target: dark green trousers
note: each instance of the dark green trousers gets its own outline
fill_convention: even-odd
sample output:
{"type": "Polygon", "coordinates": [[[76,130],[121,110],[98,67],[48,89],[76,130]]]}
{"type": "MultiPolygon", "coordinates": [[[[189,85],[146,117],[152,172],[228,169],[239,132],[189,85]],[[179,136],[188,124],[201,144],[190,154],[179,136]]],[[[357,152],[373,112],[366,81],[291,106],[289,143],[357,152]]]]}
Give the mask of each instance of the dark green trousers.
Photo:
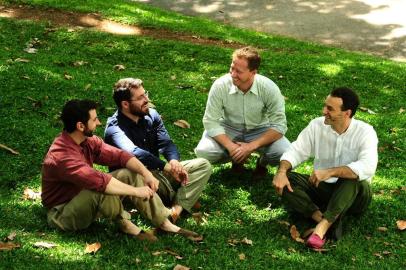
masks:
{"type": "Polygon", "coordinates": [[[323,217],[332,223],[340,216],[341,218],[345,213],[354,214],[360,214],[366,210],[372,199],[372,193],[370,185],[367,181],[355,181],[355,180],[339,178],[336,183],[328,183],[322,182],[316,187],[310,183],[308,175],[291,172],[288,176],[293,192],[290,192],[285,188],[282,195],[282,198],[285,203],[294,210],[302,214],[306,217],[311,217],[316,210],[320,210],[323,214],[323,217]]]}

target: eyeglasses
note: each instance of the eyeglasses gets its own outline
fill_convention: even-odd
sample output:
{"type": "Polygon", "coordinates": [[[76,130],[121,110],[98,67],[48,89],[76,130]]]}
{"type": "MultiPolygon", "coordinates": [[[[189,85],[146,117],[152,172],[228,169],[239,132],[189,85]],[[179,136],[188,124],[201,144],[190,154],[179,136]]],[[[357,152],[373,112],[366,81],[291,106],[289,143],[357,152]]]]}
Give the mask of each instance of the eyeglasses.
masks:
{"type": "Polygon", "coordinates": [[[147,90],[146,92],[138,97],[138,98],[134,99],[130,99],[127,101],[140,101],[144,99],[148,100],[149,96],[149,92],[147,90]]]}

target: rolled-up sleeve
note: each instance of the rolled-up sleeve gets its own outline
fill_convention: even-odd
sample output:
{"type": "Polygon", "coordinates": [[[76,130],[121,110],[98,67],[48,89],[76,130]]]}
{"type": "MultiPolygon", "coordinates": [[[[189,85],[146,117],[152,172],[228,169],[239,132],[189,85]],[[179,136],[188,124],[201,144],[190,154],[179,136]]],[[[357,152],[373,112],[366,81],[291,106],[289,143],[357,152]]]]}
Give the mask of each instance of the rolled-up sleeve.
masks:
{"type": "Polygon", "coordinates": [[[375,174],[377,166],[378,160],[378,154],[377,150],[378,140],[376,133],[372,127],[371,127],[367,134],[363,138],[363,143],[360,147],[360,150],[358,156],[358,160],[354,161],[347,165],[354,173],[358,175],[359,180],[366,180],[371,178],[375,174]]]}

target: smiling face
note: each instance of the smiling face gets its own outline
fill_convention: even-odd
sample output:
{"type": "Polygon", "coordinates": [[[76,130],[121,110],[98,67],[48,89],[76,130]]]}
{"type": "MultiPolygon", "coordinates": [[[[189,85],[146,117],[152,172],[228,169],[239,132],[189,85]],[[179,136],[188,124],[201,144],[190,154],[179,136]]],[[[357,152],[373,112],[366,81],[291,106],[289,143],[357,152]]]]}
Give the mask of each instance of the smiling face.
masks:
{"type": "Polygon", "coordinates": [[[244,92],[248,91],[251,87],[253,83],[256,72],[257,73],[256,69],[253,70],[249,70],[248,65],[248,61],[244,58],[242,58],[234,57],[231,64],[230,69],[230,74],[232,78],[233,82],[234,85],[244,92]]]}
{"type": "Polygon", "coordinates": [[[331,125],[336,131],[339,127],[344,126],[348,122],[350,118],[351,110],[347,110],[343,111],[342,108],[343,102],[341,98],[337,97],[333,97],[329,95],[326,99],[325,102],[322,113],[325,118],[324,123],[327,125],[331,125]]]}

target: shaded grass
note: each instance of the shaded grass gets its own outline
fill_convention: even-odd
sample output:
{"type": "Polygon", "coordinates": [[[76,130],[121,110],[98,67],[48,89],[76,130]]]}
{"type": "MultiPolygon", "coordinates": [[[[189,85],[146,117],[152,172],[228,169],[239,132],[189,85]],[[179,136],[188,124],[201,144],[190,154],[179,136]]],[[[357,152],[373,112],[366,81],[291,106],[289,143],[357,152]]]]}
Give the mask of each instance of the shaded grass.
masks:
{"type": "MultiPolygon", "coordinates": [[[[192,150],[200,138],[203,129],[201,121],[208,92],[213,80],[228,71],[231,49],[139,37],[121,37],[85,30],[71,32],[66,29],[48,30],[48,24],[0,19],[0,116],[0,142],[20,152],[18,157],[0,150],[0,240],[15,230],[22,248],[8,252],[0,252],[0,268],[6,269],[57,268],[65,269],[130,268],[150,269],[155,268],[171,269],[178,263],[194,268],[258,269],[279,268],[288,269],[307,268],[356,269],[400,269],[406,267],[405,234],[396,231],[395,220],[405,219],[406,192],[399,189],[405,185],[405,114],[398,111],[405,106],[405,65],[365,55],[234,29],[206,21],[207,26],[199,28],[201,20],[164,12],[145,6],[123,1],[113,1],[108,5],[98,1],[88,1],[86,7],[72,0],[67,8],[57,1],[29,1],[70,9],[74,7],[83,11],[101,10],[106,16],[122,20],[130,16],[137,24],[155,17],[153,27],[162,27],[214,36],[211,29],[219,29],[219,38],[230,38],[222,35],[223,31],[238,38],[246,38],[243,42],[266,48],[262,51],[263,61],[260,73],[274,80],[287,98],[286,103],[289,130],[286,137],[293,140],[309,121],[320,114],[323,99],[333,87],[344,85],[352,86],[360,94],[362,105],[377,113],[358,112],[358,118],[375,125],[380,141],[380,160],[373,187],[375,199],[365,216],[345,222],[345,237],[337,243],[330,243],[326,254],[314,253],[290,239],[288,227],[278,222],[284,220],[297,225],[301,232],[312,224],[287,214],[271,185],[271,175],[257,186],[250,186],[249,175],[242,175],[237,179],[229,174],[227,165],[217,166],[202,199],[203,210],[209,214],[207,224],[197,225],[192,218],[181,220],[181,225],[204,233],[206,237],[204,243],[197,245],[178,237],[162,235],[159,242],[154,244],[142,243],[118,233],[114,225],[104,221],[81,233],[60,233],[46,227],[45,212],[39,202],[23,201],[21,195],[25,186],[40,190],[40,168],[43,157],[52,141],[62,128],[58,118],[62,104],[72,98],[92,98],[100,103],[99,116],[103,122],[115,111],[110,91],[114,82],[123,77],[141,77],[154,103],[163,117],[169,132],[180,149],[183,159],[193,158],[192,150]],[[102,242],[102,249],[94,255],[84,255],[85,243],[102,242]],[[31,245],[39,240],[55,242],[60,246],[51,250],[36,249],[31,245]],[[184,256],[181,261],[167,254],[153,256],[152,252],[169,248],[184,256]],[[27,54],[22,50],[36,37],[39,41],[36,54],[27,54]],[[240,245],[229,246],[228,239],[253,239],[253,246],[240,245]],[[192,129],[181,129],[171,124],[178,119],[185,119],[192,125],[192,129]],[[392,252],[380,259],[372,254],[384,251],[392,252]],[[122,71],[114,70],[115,64],[123,64],[127,68],[122,71]],[[378,232],[378,226],[387,226],[388,232],[378,232]],[[247,260],[240,261],[237,256],[243,252],[247,260]],[[29,59],[29,63],[17,62],[17,58],[29,59]],[[73,65],[78,61],[88,62],[81,66],[73,65]],[[71,80],[65,79],[65,74],[72,76],[71,80]]],[[[135,215],[134,220],[146,228],[151,225],[135,215]]],[[[310,168],[303,165],[298,171],[309,172],[310,168]]],[[[103,135],[102,127],[97,133],[103,135]]]]}

